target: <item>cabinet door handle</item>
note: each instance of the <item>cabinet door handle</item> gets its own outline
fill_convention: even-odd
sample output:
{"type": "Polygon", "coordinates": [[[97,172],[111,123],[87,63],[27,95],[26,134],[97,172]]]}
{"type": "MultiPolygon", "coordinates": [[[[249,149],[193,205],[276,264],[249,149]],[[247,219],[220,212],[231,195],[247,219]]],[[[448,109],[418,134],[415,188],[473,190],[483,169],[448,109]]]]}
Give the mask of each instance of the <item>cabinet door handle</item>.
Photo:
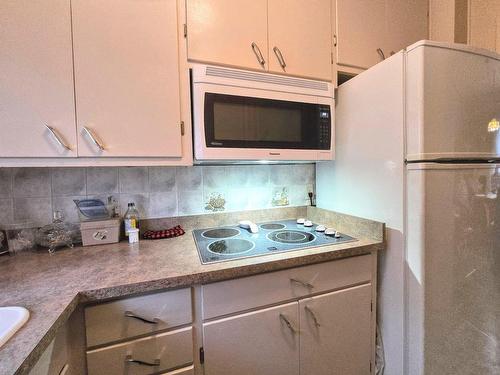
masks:
{"type": "Polygon", "coordinates": [[[101,141],[98,138],[94,133],[93,131],[86,127],[83,127],[83,130],[88,136],[97,148],[102,151],[105,151],[105,148],[101,141]]]}
{"type": "Polygon", "coordinates": [[[276,46],[272,48],[277,58],[279,63],[281,66],[284,71],[286,67],[286,64],[283,56],[281,52],[277,46],[276,46]]]}
{"type": "Polygon", "coordinates": [[[46,129],[47,129],[58,144],[63,148],[69,151],[71,151],[71,149],[64,141],[55,130],[53,127],[46,125],[45,124],[46,129]]]}
{"type": "Polygon", "coordinates": [[[264,59],[262,54],[258,46],[255,42],[252,42],[251,47],[258,60],[259,63],[263,68],[265,64],[265,59],[264,59]]]}
{"type": "Polygon", "coordinates": [[[127,317],[139,320],[145,323],[157,325],[155,324],[158,324],[160,320],[158,318],[150,319],[145,318],[133,313],[134,312],[129,311],[125,311],[124,315],[127,317]]]}
{"type": "Polygon", "coordinates": [[[154,362],[148,362],[140,360],[134,359],[133,359],[132,355],[127,355],[125,359],[125,362],[128,363],[132,363],[145,366],[151,367],[155,367],[160,366],[160,359],[155,359],[154,362]]]}
{"type": "Polygon", "coordinates": [[[319,328],[321,325],[318,320],[316,315],[312,309],[308,306],[306,305],[304,308],[310,315],[312,318],[314,322],[315,326],[319,328]]]}
{"type": "Polygon", "coordinates": [[[293,334],[297,333],[297,331],[296,329],[289,320],[284,314],[280,313],[279,316],[280,319],[287,327],[293,334]]]}
{"type": "Polygon", "coordinates": [[[306,282],[303,281],[298,279],[292,278],[290,278],[290,282],[293,283],[298,284],[304,287],[309,289],[313,289],[314,287],[314,285],[310,283],[306,282]]]}
{"type": "Polygon", "coordinates": [[[384,53],[382,49],[381,48],[377,48],[377,50],[376,50],[383,61],[384,60],[386,59],[386,58],[384,53]]]}

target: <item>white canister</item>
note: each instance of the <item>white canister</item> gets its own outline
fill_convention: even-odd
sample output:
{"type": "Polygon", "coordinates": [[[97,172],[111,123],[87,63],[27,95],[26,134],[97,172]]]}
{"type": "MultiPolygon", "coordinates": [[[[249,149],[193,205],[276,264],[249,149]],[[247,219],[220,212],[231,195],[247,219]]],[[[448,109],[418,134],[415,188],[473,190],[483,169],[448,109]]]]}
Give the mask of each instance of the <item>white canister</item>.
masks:
{"type": "Polygon", "coordinates": [[[130,244],[137,243],[139,242],[139,229],[133,228],[128,230],[128,239],[130,244]]]}

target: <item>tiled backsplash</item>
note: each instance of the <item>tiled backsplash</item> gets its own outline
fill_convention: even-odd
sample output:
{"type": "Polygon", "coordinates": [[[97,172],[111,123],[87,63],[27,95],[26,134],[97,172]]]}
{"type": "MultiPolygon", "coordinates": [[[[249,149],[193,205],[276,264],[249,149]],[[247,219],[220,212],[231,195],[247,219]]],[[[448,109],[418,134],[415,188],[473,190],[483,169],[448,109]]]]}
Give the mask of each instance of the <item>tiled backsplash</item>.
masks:
{"type": "Polygon", "coordinates": [[[0,168],[0,225],[28,220],[40,225],[50,223],[53,210],[62,210],[69,221],[77,221],[77,214],[73,199],[82,199],[89,197],[106,200],[109,195],[119,198],[121,213],[123,214],[129,202],[135,202],[143,218],[155,218],[216,212],[266,208],[285,205],[292,206],[300,206],[309,204],[308,192],[315,189],[315,167],[311,164],[292,165],[207,166],[183,167],[126,167],[114,168],[110,167],[74,168],[0,168]]]}

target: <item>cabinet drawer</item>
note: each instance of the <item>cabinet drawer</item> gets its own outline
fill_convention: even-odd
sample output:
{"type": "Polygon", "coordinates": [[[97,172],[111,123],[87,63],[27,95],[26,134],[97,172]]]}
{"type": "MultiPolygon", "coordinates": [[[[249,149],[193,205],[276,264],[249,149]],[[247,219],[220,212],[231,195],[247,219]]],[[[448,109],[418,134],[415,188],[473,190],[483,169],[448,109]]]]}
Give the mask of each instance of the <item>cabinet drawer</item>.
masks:
{"type": "Polygon", "coordinates": [[[269,273],[209,284],[202,286],[202,297],[203,319],[208,319],[223,315],[289,300],[313,294],[340,288],[360,283],[369,282],[372,276],[372,266],[371,255],[360,256],[269,273]]]}
{"type": "Polygon", "coordinates": [[[149,374],[189,365],[193,362],[193,352],[192,327],[188,327],[182,329],[107,347],[90,351],[87,352],[87,366],[89,375],[99,375],[103,373],[104,368],[107,375],[140,374],[149,374]]]}
{"type": "Polygon", "coordinates": [[[192,319],[191,298],[191,288],[183,289],[124,299],[98,305],[90,306],[85,309],[87,347],[91,347],[154,332],[165,329],[191,323],[192,319]]]}

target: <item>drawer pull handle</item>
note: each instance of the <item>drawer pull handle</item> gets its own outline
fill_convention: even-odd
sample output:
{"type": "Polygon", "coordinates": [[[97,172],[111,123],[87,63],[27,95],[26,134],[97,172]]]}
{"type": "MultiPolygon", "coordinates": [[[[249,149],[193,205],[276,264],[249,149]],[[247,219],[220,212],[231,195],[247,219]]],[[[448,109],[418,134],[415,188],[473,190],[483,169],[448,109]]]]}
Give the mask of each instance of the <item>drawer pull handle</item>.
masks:
{"type": "Polygon", "coordinates": [[[300,285],[304,287],[309,289],[313,289],[315,287],[311,283],[305,282],[304,281],[292,278],[290,280],[291,283],[295,283],[300,285]]]}
{"type": "Polygon", "coordinates": [[[145,366],[151,367],[155,367],[160,366],[160,359],[155,359],[153,363],[140,360],[132,359],[134,358],[130,355],[127,355],[125,359],[125,362],[128,363],[132,363],[145,366]]]}
{"type": "Polygon", "coordinates": [[[129,311],[125,311],[125,314],[123,314],[127,317],[133,318],[141,321],[145,323],[152,324],[157,324],[159,323],[159,319],[158,318],[154,318],[153,320],[142,317],[133,313],[134,312],[129,311]]]}
{"type": "Polygon", "coordinates": [[[280,319],[287,327],[293,334],[297,333],[297,331],[296,329],[289,320],[284,314],[280,313],[279,316],[280,319]]]}
{"type": "Polygon", "coordinates": [[[321,325],[318,320],[316,315],[312,309],[308,306],[305,306],[304,308],[311,316],[314,322],[315,326],[319,328],[321,325]]]}

